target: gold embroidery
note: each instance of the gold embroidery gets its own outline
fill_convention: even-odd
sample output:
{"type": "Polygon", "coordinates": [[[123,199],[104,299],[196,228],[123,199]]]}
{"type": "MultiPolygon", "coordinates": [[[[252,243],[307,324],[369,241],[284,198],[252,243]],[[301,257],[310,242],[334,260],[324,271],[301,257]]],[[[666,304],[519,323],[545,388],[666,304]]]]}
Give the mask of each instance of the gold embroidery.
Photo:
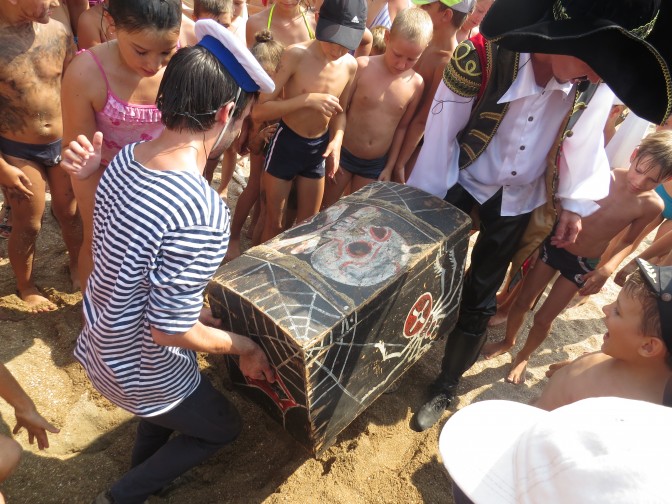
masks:
{"type": "Polygon", "coordinates": [[[469,131],[469,135],[473,136],[477,138],[484,143],[489,141],[489,138],[487,134],[478,130],[473,129],[469,131]]]}
{"type": "MultiPolygon", "coordinates": [[[[653,18],[647,23],[639,27],[638,27],[628,31],[637,38],[644,39],[649,36],[653,29],[659,13],[658,11],[653,18]]],[[[570,20],[571,18],[567,13],[565,8],[561,0],[555,0],[552,8],[554,19],[558,21],[570,20]]]]}
{"type": "Polygon", "coordinates": [[[450,61],[446,66],[443,73],[443,81],[450,90],[463,97],[476,97],[480,89],[482,74],[478,54],[471,42],[465,41],[456,48],[450,61]]]}

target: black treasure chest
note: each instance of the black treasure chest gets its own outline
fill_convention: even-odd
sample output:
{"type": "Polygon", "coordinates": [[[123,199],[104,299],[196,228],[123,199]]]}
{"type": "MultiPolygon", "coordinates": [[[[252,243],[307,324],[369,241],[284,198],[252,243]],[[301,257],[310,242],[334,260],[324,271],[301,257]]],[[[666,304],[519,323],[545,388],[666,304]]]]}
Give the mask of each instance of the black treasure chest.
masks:
{"type": "Polygon", "coordinates": [[[457,319],[470,223],[469,217],[446,202],[414,188],[389,182],[376,182],[339,201],[335,205],[220,268],[207,290],[214,316],[222,319],[224,329],[251,336],[264,348],[279,378],[273,385],[242,376],[233,357],[228,361],[232,380],[315,455],[334,443],[335,437],[426,352],[439,335],[449,333],[457,319]]]}

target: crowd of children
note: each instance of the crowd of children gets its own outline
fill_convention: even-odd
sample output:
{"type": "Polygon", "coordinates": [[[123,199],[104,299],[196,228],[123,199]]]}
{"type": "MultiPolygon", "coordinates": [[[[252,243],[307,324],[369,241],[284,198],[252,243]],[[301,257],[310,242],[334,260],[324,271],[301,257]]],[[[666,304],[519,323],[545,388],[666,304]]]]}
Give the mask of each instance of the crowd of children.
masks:
{"type": "MultiPolygon", "coordinates": [[[[17,293],[31,312],[51,311],[58,308],[32,280],[35,248],[48,193],[66,245],[73,288],[81,288],[89,300],[106,291],[107,266],[100,264],[101,253],[117,260],[114,251],[125,229],[107,225],[101,215],[98,190],[101,179],[121,193],[107,172],[120,152],[132,157],[126,145],[147,142],[138,152],[161,171],[182,160],[171,140],[204,136],[192,168],[210,182],[216,167],[221,164],[222,180],[218,193],[223,197],[239,156],[250,155],[250,173],[231,220],[230,241],[213,258],[231,260],[241,254],[241,235],[248,216],[253,213],[249,230],[253,245],[266,241],[375,180],[406,183],[424,140],[436,143],[436,137],[422,138],[447,66],[460,41],[474,36],[493,0],[428,0],[396,1],[372,0],[367,8],[362,0],[323,0],[312,5],[290,0],[248,5],[245,0],[195,0],[193,9],[186,9],[179,0],[103,0],[87,8],[78,2],[60,5],[52,1],[0,0],[0,67],[0,180],[5,201],[0,226],[16,281],[17,293]],[[167,66],[179,50],[200,41],[193,22],[207,18],[216,22],[248,49],[275,84],[251,87],[265,91],[247,113],[227,111],[220,123],[227,124],[232,113],[238,128],[233,134],[224,127],[217,137],[213,110],[172,109],[159,97],[167,66]]],[[[665,218],[655,244],[641,256],[640,271],[625,279],[638,265],[632,261],[616,279],[625,284],[615,303],[605,307],[607,334],[601,351],[557,369],[537,405],[549,410],[586,397],[609,395],[659,402],[671,376],[669,325],[660,302],[671,287],[654,282],[666,264],[672,264],[672,231],[668,231],[672,196],[672,131],[658,131],[642,141],[628,168],[613,168],[608,196],[596,200],[598,210],[583,218],[583,228],[573,243],[559,241],[555,232],[540,247],[539,258],[512,299],[504,341],[487,344],[482,350],[488,359],[512,349],[525,317],[558,270],[560,275],[535,317],[525,345],[515,357],[506,381],[523,383],[528,361],[550,332],[551,324],[576,294],[597,293],[648,231],[665,218]]],[[[7,378],[9,385],[0,395],[30,411],[30,419],[19,419],[41,446],[47,446],[45,430],[57,432],[40,416],[18,384],[7,378]]],[[[97,299],[97,310],[85,309],[87,339],[107,300],[97,299]]],[[[107,216],[132,226],[133,218],[117,203],[107,216]]],[[[164,337],[160,320],[141,336],[150,344],[164,337]]],[[[183,335],[198,326],[191,309],[183,335]]],[[[0,437],[0,451],[15,452],[15,446],[0,437]]],[[[78,357],[87,366],[85,343],[80,343],[78,357]]],[[[259,357],[255,367],[268,371],[268,363],[259,357]]],[[[146,405],[134,405],[133,413],[144,414],[146,405]]],[[[0,470],[0,479],[9,474],[11,464],[0,470]]],[[[89,375],[102,379],[99,366],[89,375]]],[[[121,496],[132,483],[114,490],[121,496]]],[[[108,493],[99,502],[114,502],[108,493]]],[[[610,127],[604,131],[611,138],[616,130],[610,127]]],[[[185,348],[212,349],[194,344],[185,348]]],[[[614,119],[624,111],[612,109],[614,119]]],[[[530,67],[541,65],[530,57],[530,67]]],[[[229,102],[238,105],[238,95],[229,102]]]]}

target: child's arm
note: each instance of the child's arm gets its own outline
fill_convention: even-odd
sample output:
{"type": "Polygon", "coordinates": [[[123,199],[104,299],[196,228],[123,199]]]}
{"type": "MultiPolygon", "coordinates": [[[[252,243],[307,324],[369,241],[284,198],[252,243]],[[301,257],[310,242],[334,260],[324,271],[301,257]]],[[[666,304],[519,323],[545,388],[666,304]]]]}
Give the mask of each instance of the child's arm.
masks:
{"type": "MultiPolygon", "coordinates": [[[[404,113],[395,131],[388,155],[388,159],[386,164],[378,179],[381,181],[388,181],[392,179],[392,171],[396,164],[402,144],[407,134],[408,127],[417,110],[423,95],[424,83],[420,75],[416,74],[419,79],[415,92],[404,113]]],[[[402,164],[400,169],[395,170],[395,179],[403,183],[404,179],[404,168],[402,164]]]]}
{"type": "Polygon", "coordinates": [[[272,94],[262,94],[259,101],[253,108],[251,113],[253,120],[259,122],[275,120],[299,109],[308,107],[313,108],[329,118],[343,110],[337,97],[324,93],[304,93],[291,98],[282,100],[278,99],[284,87],[299,66],[301,62],[304,49],[301,47],[291,46],[283,52],[274,77],[275,88],[272,94]]]}
{"type": "Polygon", "coordinates": [[[442,78],[443,72],[443,68],[436,68],[431,85],[431,89],[426,90],[407,129],[396,160],[394,170],[394,180],[401,183],[405,183],[405,167],[421,140],[424,134],[427,118],[434,100],[434,95],[442,78]]]}
{"type": "Polygon", "coordinates": [[[600,261],[595,270],[584,275],[585,283],[583,287],[578,291],[580,295],[590,295],[599,292],[605,283],[625,258],[631,254],[637,247],[639,243],[637,239],[647,227],[652,226],[656,222],[656,217],[660,215],[663,209],[662,201],[653,200],[646,205],[643,214],[629,224],[625,233],[620,233],[621,238],[617,240],[612,240],[603,255],[605,259],[600,261]]]}
{"type": "Polygon", "coordinates": [[[49,447],[47,432],[57,433],[60,431],[39,414],[33,402],[13,376],[5,366],[4,364],[0,363],[0,396],[12,406],[15,410],[16,424],[13,430],[13,434],[17,434],[23,426],[28,432],[30,445],[37,439],[39,450],[49,447]]]}
{"type": "MultiPolygon", "coordinates": [[[[343,137],[347,121],[347,117],[345,112],[341,112],[331,117],[329,125],[330,137],[331,139],[323,155],[327,162],[326,176],[333,181],[340,164],[340,155],[343,137]]],[[[350,77],[339,98],[343,103],[350,103],[351,98],[358,66],[355,60],[349,67],[350,73],[350,77]]]]}
{"type": "MultiPolygon", "coordinates": [[[[64,155],[66,149],[81,136],[92,139],[96,130],[95,112],[93,105],[96,90],[100,90],[99,84],[103,85],[102,89],[105,89],[104,82],[92,81],[92,76],[96,79],[102,79],[94,61],[90,55],[82,53],[75,58],[69,66],[65,74],[62,85],[61,100],[63,115],[63,141],[64,155]]],[[[76,180],[85,180],[95,172],[100,167],[99,158],[97,163],[90,162],[78,167],[65,164],[61,166],[76,180]]]]}
{"type": "MultiPolygon", "coordinates": [[[[659,257],[668,255],[672,249],[672,231],[670,231],[665,234],[656,240],[637,257],[649,261],[650,261],[659,257]]],[[[623,267],[616,276],[614,281],[618,286],[623,286],[628,275],[638,269],[634,260],[623,267]]]]}
{"type": "Polygon", "coordinates": [[[89,11],[83,14],[79,17],[77,32],[79,50],[87,49],[101,43],[100,36],[100,31],[104,23],[102,12],[98,23],[92,22],[94,17],[94,11],[89,11]]]}
{"type": "Polygon", "coordinates": [[[33,185],[30,180],[22,170],[6,162],[3,158],[0,151],[0,186],[4,188],[10,196],[17,197],[32,197],[34,193],[28,188],[33,185]]]}
{"type": "Polygon", "coordinates": [[[256,155],[261,155],[263,151],[264,147],[270,140],[275,133],[278,127],[278,123],[274,123],[261,129],[258,133],[252,135],[248,143],[249,152],[256,155]]]}
{"type": "Polygon", "coordinates": [[[67,0],[67,6],[71,20],[72,28],[73,31],[76,36],[79,36],[78,30],[79,26],[79,21],[82,15],[88,10],[89,6],[88,0],[67,0]]]}

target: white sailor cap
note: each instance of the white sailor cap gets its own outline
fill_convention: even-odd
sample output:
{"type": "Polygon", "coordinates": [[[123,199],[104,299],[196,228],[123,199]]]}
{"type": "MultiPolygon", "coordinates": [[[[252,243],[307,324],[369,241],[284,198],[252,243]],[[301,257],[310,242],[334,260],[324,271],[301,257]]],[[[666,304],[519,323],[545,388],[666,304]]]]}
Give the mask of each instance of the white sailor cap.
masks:
{"type": "Polygon", "coordinates": [[[274,83],[251,53],[233,33],[212,19],[203,19],[195,22],[195,32],[199,45],[204,47],[217,57],[217,58],[227,70],[240,88],[247,92],[254,92],[271,93],[275,88],[274,83]]]}

